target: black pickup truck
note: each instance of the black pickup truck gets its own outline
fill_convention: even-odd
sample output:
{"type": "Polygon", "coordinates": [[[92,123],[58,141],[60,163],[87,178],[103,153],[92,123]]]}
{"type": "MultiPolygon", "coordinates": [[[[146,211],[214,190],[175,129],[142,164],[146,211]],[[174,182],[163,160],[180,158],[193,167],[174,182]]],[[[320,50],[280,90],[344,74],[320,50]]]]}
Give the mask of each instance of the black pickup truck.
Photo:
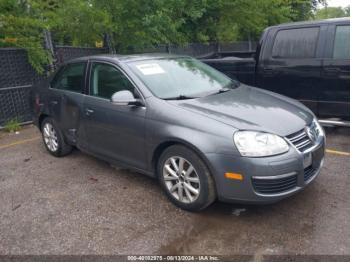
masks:
{"type": "Polygon", "coordinates": [[[342,18],[317,21],[292,23],[269,27],[264,31],[260,40],[254,57],[244,59],[233,57],[203,59],[201,60],[231,77],[244,83],[279,93],[297,99],[306,105],[317,115],[322,118],[336,117],[346,120],[350,120],[350,18],[342,18]]]}

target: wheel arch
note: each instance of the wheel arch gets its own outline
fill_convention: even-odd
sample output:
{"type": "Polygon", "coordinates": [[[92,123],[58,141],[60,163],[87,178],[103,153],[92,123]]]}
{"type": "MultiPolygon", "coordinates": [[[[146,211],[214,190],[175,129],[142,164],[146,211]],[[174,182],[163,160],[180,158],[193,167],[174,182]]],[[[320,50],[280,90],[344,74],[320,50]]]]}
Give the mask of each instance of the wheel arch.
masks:
{"type": "Polygon", "coordinates": [[[151,162],[153,171],[154,171],[156,177],[158,177],[157,166],[159,159],[161,155],[165,150],[171,146],[176,145],[181,145],[195,152],[198,156],[204,163],[209,170],[216,185],[216,180],[214,175],[213,174],[213,169],[209,161],[206,157],[197,147],[190,143],[186,141],[179,139],[172,138],[174,139],[169,139],[160,143],[153,151],[151,162]]]}
{"type": "Polygon", "coordinates": [[[49,115],[44,113],[40,114],[40,115],[38,119],[38,127],[41,131],[42,125],[42,123],[45,118],[49,117],[49,115]]]}

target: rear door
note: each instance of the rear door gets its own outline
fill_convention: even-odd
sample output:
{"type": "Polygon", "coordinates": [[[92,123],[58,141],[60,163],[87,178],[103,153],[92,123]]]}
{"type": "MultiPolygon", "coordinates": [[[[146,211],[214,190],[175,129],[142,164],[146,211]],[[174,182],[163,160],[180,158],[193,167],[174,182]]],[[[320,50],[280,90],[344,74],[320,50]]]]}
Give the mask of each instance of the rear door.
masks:
{"type": "Polygon", "coordinates": [[[80,62],[78,63],[72,63],[67,65],[61,70],[50,83],[50,90],[48,99],[50,116],[52,116],[64,134],[67,140],[76,144],[78,136],[83,136],[83,129],[81,129],[81,124],[80,119],[84,96],[85,75],[86,63],[84,62],[80,62]]]}
{"type": "Polygon", "coordinates": [[[322,64],[322,43],[321,32],[326,28],[319,26],[308,26],[299,28],[282,28],[272,29],[265,45],[263,56],[258,67],[258,80],[259,87],[279,93],[298,100],[305,104],[312,110],[317,113],[318,88],[321,80],[320,79],[322,64]]]}
{"type": "Polygon", "coordinates": [[[350,22],[342,23],[334,24],[329,26],[329,38],[327,46],[326,56],[324,63],[322,78],[323,85],[320,94],[320,103],[319,107],[320,115],[327,117],[338,117],[350,119],[350,22]]]}

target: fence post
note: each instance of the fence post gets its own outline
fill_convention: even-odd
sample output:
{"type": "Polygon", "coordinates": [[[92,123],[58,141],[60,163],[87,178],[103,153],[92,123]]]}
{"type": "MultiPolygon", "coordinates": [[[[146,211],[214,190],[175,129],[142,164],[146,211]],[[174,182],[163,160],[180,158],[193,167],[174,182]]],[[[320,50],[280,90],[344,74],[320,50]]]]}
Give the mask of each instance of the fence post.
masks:
{"type": "Polygon", "coordinates": [[[104,39],[103,44],[104,42],[104,47],[108,49],[108,53],[115,54],[116,52],[116,51],[113,45],[110,37],[109,34],[104,34],[104,39]]]}
{"type": "Polygon", "coordinates": [[[249,32],[248,37],[248,47],[250,53],[252,51],[252,48],[251,35],[249,32]]]}
{"type": "Polygon", "coordinates": [[[221,51],[221,49],[220,42],[216,42],[216,49],[218,55],[221,51]]]}
{"type": "Polygon", "coordinates": [[[171,50],[169,42],[167,45],[166,43],[166,51],[169,55],[171,52],[171,50]]]}
{"type": "Polygon", "coordinates": [[[52,41],[51,32],[45,29],[43,33],[44,35],[44,45],[45,49],[49,51],[52,57],[52,61],[53,60],[48,66],[48,68],[47,73],[55,70],[55,56],[54,47],[52,41]]]}

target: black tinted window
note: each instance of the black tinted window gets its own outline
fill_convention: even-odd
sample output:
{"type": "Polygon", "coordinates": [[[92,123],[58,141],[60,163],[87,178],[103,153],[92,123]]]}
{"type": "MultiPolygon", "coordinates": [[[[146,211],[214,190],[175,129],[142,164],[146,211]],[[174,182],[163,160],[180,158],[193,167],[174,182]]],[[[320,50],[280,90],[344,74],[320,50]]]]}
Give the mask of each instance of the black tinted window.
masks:
{"type": "Polygon", "coordinates": [[[67,90],[75,92],[82,93],[83,90],[84,76],[85,63],[75,63],[73,64],[68,65],[62,70],[61,70],[51,83],[51,87],[56,89],[67,90]]]}
{"type": "Polygon", "coordinates": [[[319,27],[315,28],[304,28],[294,29],[282,30],[277,33],[273,47],[272,54],[273,58],[310,58],[315,57],[316,49],[318,39],[319,27]]]}
{"type": "Polygon", "coordinates": [[[116,68],[110,65],[98,63],[94,63],[92,67],[91,75],[90,88],[90,94],[94,96],[110,99],[112,95],[116,92],[124,90],[128,90],[134,93],[134,87],[123,73],[116,68]]]}
{"type": "Polygon", "coordinates": [[[337,26],[335,39],[334,44],[333,58],[338,59],[350,59],[350,26],[337,26]]]}

